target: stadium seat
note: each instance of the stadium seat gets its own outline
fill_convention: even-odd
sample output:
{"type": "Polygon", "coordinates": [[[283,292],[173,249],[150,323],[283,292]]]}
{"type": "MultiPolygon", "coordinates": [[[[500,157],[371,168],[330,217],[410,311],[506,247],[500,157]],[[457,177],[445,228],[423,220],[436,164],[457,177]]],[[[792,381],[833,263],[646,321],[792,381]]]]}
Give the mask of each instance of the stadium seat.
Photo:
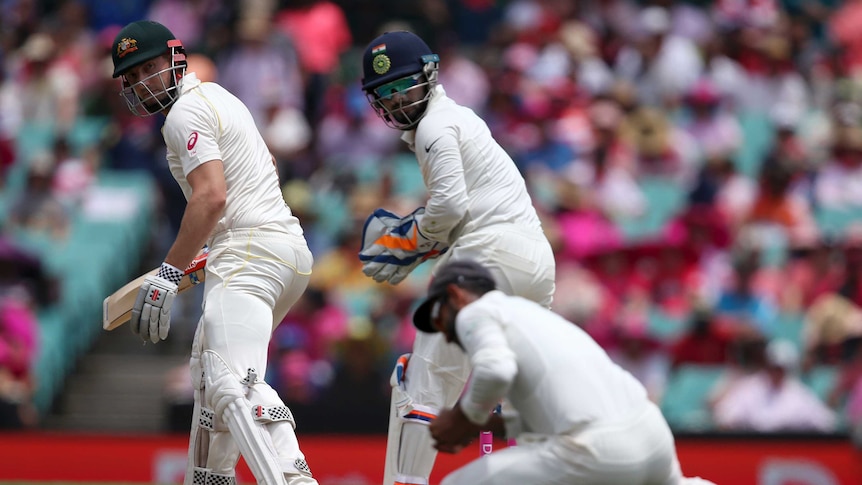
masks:
{"type": "Polygon", "coordinates": [[[713,428],[711,414],[707,406],[707,400],[710,392],[725,372],[725,367],[718,365],[702,365],[684,364],[671,373],[661,405],[662,411],[672,429],[676,431],[705,431],[713,428]]]}

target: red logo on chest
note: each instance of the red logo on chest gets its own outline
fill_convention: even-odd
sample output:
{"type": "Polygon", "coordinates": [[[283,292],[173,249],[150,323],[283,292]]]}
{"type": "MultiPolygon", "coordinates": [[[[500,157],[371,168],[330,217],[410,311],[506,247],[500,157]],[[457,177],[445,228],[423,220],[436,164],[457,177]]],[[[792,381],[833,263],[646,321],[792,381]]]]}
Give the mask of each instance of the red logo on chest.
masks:
{"type": "Polygon", "coordinates": [[[195,131],[190,134],[187,144],[187,149],[190,151],[194,148],[198,139],[198,132],[195,131]]]}

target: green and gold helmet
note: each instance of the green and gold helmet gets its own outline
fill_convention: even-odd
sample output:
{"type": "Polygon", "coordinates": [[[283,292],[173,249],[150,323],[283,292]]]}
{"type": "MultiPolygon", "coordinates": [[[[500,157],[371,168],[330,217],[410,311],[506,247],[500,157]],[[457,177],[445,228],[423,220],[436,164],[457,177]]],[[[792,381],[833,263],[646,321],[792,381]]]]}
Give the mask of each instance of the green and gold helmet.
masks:
{"type": "Polygon", "coordinates": [[[167,109],[179,96],[179,83],[185,73],[186,63],[185,50],[180,40],[176,39],[169,29],[160,23],[148,20],[143,20],[127,24],[115,37],[112,50],[113,69],[113,78],[122,77],[123,83],[121,95],[126,101],[131,112],[139,116],[148,116],[167,109]],[[164,55],[168,57],[170,66],[134,83],[130,83],[125,76],[129,69],[164,55]],[[161,80],[154,90],[153,79],[161,80]],[[163,74],[169,71],[171,75],[165,81],[163,74]]]}

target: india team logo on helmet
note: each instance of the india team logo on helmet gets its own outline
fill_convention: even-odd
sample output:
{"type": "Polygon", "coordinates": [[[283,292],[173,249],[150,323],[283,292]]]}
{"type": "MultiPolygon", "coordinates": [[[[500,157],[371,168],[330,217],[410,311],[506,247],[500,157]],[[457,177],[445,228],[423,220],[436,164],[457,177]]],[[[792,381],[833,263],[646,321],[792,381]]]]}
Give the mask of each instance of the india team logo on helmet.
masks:
{"type": "Polygon", "coordinates": [[[372,66],[373,70],[378,74],[382,75],[389,71],[391,64],[390,58],[385,54],[386,50],[386,44],[384,43],[372,48],[371,54],[373,55],[372,66]]]}
{"type": "Polygon", "coordinates": [[[422,39],[408,31],[395,31],[382,34],[368,44],[363,55],[362,67],[363,71],[362,86],[369,102],[377,114],[388,126],[403,130],[412,129],[425,114],[426,108],[437,82],[439,58],[422,39]],[[423,93],[424,97],[394,106],[389,102],[395,96],[418,91],[423,93]]]}

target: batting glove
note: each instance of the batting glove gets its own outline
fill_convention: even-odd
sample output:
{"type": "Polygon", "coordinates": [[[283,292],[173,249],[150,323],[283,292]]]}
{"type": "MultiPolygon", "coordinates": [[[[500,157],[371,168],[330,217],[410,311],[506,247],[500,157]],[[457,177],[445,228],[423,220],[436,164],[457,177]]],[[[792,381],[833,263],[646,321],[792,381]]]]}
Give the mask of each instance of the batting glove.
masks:
{"type": "Polygon", "coordinates": [[[175,297],[178,291],[178,283],[182,278],[184,272],[164,262],[157,276],[146,276],[140,289],[131,312],[130,326],[133,332],[138,335],[145,341],[149,340],[154,343],[166,339],[170,328],[170,310],[175,297]]]}

